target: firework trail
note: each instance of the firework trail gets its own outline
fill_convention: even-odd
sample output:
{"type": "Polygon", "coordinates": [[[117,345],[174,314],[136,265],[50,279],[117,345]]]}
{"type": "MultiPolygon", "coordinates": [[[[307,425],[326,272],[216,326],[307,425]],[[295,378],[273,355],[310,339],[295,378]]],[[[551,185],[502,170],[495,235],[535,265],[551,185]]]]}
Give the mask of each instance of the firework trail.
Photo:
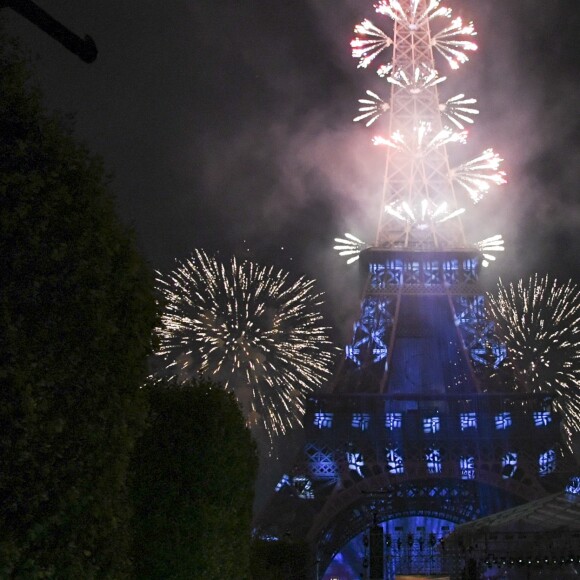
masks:
{"type": "Polygon", "coordinates": [[[158,353],[169,372],[181,381],[199,372],[223,384],[225,388],[234,392],[247,417],[248,425],[264,427],[270,439],[300,425],[306,397],[322,385],[329,376],[334,356],[330,340],[318,309],[322,302],[321,294],[315,292],[313,280],[301,278],[292,283],[288,274],[273,267],[264,267],[248,261],[222,263],[197,249],[192,256],[167,275],[157,277],[165,304],[159,332],[160,346],[158,353]]]}
{"type": "Polygon", "coordinates": [[[451,98],[450,98],[444,103],[440,105],[441,112],[462,131],[465,127],[465,123],[472,124],[474,122],[472,117],[479,114],[479,110],[472,107],[478,102],[473,98],[465,98],[465,94],[459,94],[451,98]]]}
{"type": "Polygon", "coordinates": [[[554,397],[554,406],[561,416],[563,426],[569,446],[573,435],[580,431],[580,288],[571,282],[559,285],[558,280],[535,276],[525,283],[522,279],[516,284],[504,285],[500,280],[496,295],[488,295],[488,309],[495,326],[496,337],[507,346],[508,354],[507,363],[513,377],[515,389],[527,392],[546,392],[554,397]]]}
{"type": "Polygon", "coordinates": [[[436,132],[432,130],[431,123],[427,122],[420,122],[414,133],[409,139],[399,131],[395,131],[390,138],[385,138],[381,136],[375,136],[372,141],[374,145],[390,147],[399,151],[405,151],[414,154],[425,154],[451,143],[466,143],[467,131],[456,132],[448,127],[444,127],[440,130],[436,132]]]}
{"type": "Polygon", "coordinates": [[[487,149],[478,157],[452,170],[452,176],[456,182],[463,186],[474,203],[480,201],[486,192],[490,189],[491,185],[501,185],[506,183],[505,172],[499,170],[499,166],[503,160],[491,149],[487,149]]]}
{"type": "Polygon", "coordinates": [[[368,246],[367,244],[354,235],[349,233],[345,233],[345,238],[335,238],[334,241],[338,244],[333,247],[334,250],[338,251],[339,255],[347,257],[347,264],[351,264],[358,260],[361,251],[368,246]]]}
{"type": "Polygon", "coordinates": [[[365,20],[354,28],[357,35],[351,42],[352,53],[353,57],[359,59],[359,67],[367,68],[372,61],[384,50],[393,44],[392,39],[368,20],[365,20]]]}
{"type": "Polygon", "coordinates": [[[359,115],[353,119],[356,122],[364,120],[367,127],[371,125],[383,114],[390,108],[389,104],[387,103],[379,96],[375,93],[367,89],[366,93],[368,98],[359,99],[359,115]]]}

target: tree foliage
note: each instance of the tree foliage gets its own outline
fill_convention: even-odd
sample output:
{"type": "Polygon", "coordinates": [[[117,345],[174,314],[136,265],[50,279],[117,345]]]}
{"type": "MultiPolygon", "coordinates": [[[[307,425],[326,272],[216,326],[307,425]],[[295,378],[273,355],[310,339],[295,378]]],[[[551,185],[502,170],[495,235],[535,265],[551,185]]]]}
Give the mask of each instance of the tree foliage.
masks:
{"type": "Polygon", "coordinates": [[[161,382],[148,387],[150,398],[150,425],[137,445],[134,458],[135,558],[137,577],[164,580],[202,578],[206,580],[221,580],[228,577],[243,580],[249,577],[249,560],[253,491],[257,467],[257,455],[255,445],[234,397],[216,385],[201,379],[187,383],[161,382]]]}
{"type": "Polygon", "coordinates": [[[286,539],[278,541],[267,541],[259,539],[255,539],[252,544],[251,553],[251,564],[252,580],[298,580],[313,576],[308,569],[309,546],[305,540],[293,541],[286,539]]]}
{"type": "Polygon", "coordinates": [[[0,308],[0,551],[0,578],[123,578],[127,571],[129,543],[126,478],[131,448],[144,423],[145,407],[141,391],[156,313],[152,279],[136,251],[131,237],[116,218],[101,162],[75,141],[61,121],[44,111],[38,91],[30,86],[27,69],[4,39],[0,42],[0,308]]]}

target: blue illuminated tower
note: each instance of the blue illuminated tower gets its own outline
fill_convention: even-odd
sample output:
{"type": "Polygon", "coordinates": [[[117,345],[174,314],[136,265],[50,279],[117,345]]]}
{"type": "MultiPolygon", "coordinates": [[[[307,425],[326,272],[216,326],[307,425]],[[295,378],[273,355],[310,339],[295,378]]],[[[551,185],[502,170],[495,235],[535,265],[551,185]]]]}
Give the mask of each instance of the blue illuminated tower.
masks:
{"type": "MultiPolygon", "coordinates": [[[[494,235],[481,242],[469,241],[462,224],[463,204],[477,203],[490,187],[505,182],[498,155],[489,149],[473,160],[451,168],[447,148],[466,141],[466,127],[477,113],[474,100],[458,94],[443,102],[438,91],[444,79],[438,72],[436,56],[456,70],[475,48],[473,25],[464,23],[436,0],[380,0],[374,7],[379,16],[393,24],[390,35],[367,19],[356,27],[352,48],[361,68],[375,68],[391,94],[384,98],[370,89],[360,101],[359,120],[374,128],[379,118],[387,131],[373,138],[374,145],[386,149],[385,174],[375,244],[360,251],[360,266],[365,280],[359,316],[331,393],[311,399],[306,418],[306,444],[294,466],[279,482],[274,497],[258,521],[258,532],[273,539],[286,534],[307,540],[313,551],[312,577],[383,579],[402,573],[452,571],[457,563],[439,541],[454,525],[541,497],[552,490],[559,490],[568,476],[568,459],[548,397],[515,394],[508,384],[492,383],[490,377],[505,357],[505,349],[494,341],[491,323],[486,317],[485,298],[479,282],[480,269],[495,259],[493,252],[503,250],[502,236],[494,235]],[[377,64],[387,53],[393,55],[389,64],[377,64]]],[[[350,236],[338,249],[355,259],[361,246],[350,236]]]]}

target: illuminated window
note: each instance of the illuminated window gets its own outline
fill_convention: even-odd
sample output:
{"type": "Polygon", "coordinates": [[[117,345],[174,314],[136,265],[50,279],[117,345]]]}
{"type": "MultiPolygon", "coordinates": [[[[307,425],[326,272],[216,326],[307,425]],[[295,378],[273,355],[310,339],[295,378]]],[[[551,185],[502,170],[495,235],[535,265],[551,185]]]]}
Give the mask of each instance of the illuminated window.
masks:
{"type": "Polygon", "coordinates": [[[292,485],[291,484],[291,480],[289,476],[285,474],[284,474],[281,479],[276,486],[275,489],[276,492],[279,492],[283,487],[292,485]]]}
{"type": "Polygon", "coordinates": [[[512,418],[510,412],[503,412],[495,415],[495,425],[497,430],[501,430],[506,429],[512,425],[512,418]]]}
{"type": "Polygon", "coordinates": [[[369,263],[370,279],[370,284],[372,288],[385,288],[385,267],[383,264],[369,263]]]}
{"type": "Polygon", "coordinates": [[[441,456],[440,450],[436,448],[429,448],[425,454],[425,458],[427,463],[427,467],[428,473],[432,474],[436,474],[441,473],[442,469],[442,465],[441,456]]]}
{"type": "Polygon", "coordinates": [[[345,354],[346,358],[352,360],[357,366],[361,366],[360,353],[360,349],[357,344],[356,346],[349,345],[345,345],[345,354]]]}
{"type": "Polygon", "coordinates": [[[365,431],[368,429],[370,420],[370,415],[365,413],[354,413],[352,419],[352,424],[351,422],[352,427],[365,431]]]}
{"type": "Polygon", "coordinates": [[[303,476],[296,476],[293,481],[293,484],[296,489],[298,493],[298,497],[302,499],[314,499],[314,493],[312,483],[309,479],[303,476]]]}
{"type": "Polygon", "coordinates": [[[475,479],[475,461],[473,456],[466,457],[460,457],[460,463],[461,479],[466,480],[471,480],[475,479]]]}
{"type": "Polygon", "coordinates": [[[463,261],[464,281],[473,281],[477,279],[477,260],[473,258],[463,261]]]}
{"type": "Polygon", "coordinates": [[[363,357],[361,353],[367,352],[372,352],[373,358],[373,362],[378,362],[387,357],[387,346],[384,341],[387,331],[391,324],[391,316],[389,310],[389,301],[385,299],[366,298],[362,305],[362,311],[360,320],[354,324],[354,332],[353,343],[345,349],[346,356],[355,362],[357,366],[361,366],[363,357]]]}
{"type": "Polygon", "coordinates": [[[580,477],[571,477],[569,483],[565,489],[566,493],[568,493],[576,495],[580,495],[580,477]]]}
{"type": "Polygon", "coordinates": [[[388,447],[385,449],[386,459],[387,471],[392,474],[403,474],[404,470],[403,459],[397,447],[388,447]]]}
{"type": "Polygon", "coordinates": [[[314,499],[314,493],[312,483],[307,477],[301,476],[297,476],[293,478],[285,474],[276,486],[275,491],[278,492],[285,487],[294,487],[296,490],[299,498],[304,499],[314,499]]]}
{"type": "Polygon", "coordinates": [[[404,267],[404,284],[416,284],[420,282],[419,277],[419,261],[408,261],[410,262],[405,262],[404,267]]]}
{"type": "Polygon", "coordinates": [[[392,413],[386,413],[385,420],[385,427],[390,430],[400,429],[402,426],[402,413],[390,412],[392,413]]]}
{"type": "Polygon", "coordinates": [[[425,285],[441,285],[441,279],[439,265],[439,261],[425,261],[424,267],[425,285]]]}
{"type": "Polygon", "coordinates": [[[306,448],[306,453],[308,457],[311,476],[316,479],[337,479],[338,475],[338,468],[331,449],[325,446],[317,446],[313,444],[309,444],[306,448]]]}
{"type": "Polygon", "coordinates": [[[544,476],[549,474],[555,471],[556,465],[556,455],[555,450],[552,449],[540,454],[538,464],[539,462],[539,475],[544,476]]]}
{"type": "Polygon", "coordinates": [[[346,455],[349,469],[356,472],[359,476],[363,477],[362,468],[364,465],[364,461],[362,453],[352,452],[347,452],[346,455]]]}
{"type": "Polygon", "coordinates": [[[513,477],[517,469],[517,462],[518,456],[516,452],[506,452],[502,457],[502,479],[508,479],[513,477]]]}
{"type": "Polygon", "coordinates": [[[402,262],[399,260],[387,260],[386,264],[387,272],[387,280],[388,284],[395,285],[399,285],[401,281],[402,266],[402,262]]]}
{"type": "Polygon", "coordinates": [[[492,351],[494,358],[495,356],[494,368],[498,368],[501,364],[507,357],[507,349],[505,345],[497,343],[492,343],[492,351]]]}
{"type": "Polygon", "coordinates": [[[333,420],[333,413],[316,412],[314,416],[314,424],[317,428],[321,429],[326,428],[331,428],[333,420]]]}
{"type": "Polygon", "coordinates": [[[537,412],[533,412],[533,417],[535,426],[547,426],[552,421],[552,417],[550,411],[541,411],[537,412]]]}
{"type": "Polygon", "coordinates": [[[423,418],[423,430],[425,434],[432,434],[438,432],[440,429],[440,418],[437,416],[432,416],[434,417],[423,418]]]}
{"type": "Polygon", "coordinates": [[[477,428],[477,416],[475,412],[469,412],[465,413],[460,413],[460,426],[462,431],[472,428],[477,428]]]}
{"type": "Polygon", "coordinates": [[[447,260],[443,262],[444,281],[448,283],[453,283],[458,281],[458,260],[454,259],[455,260],[447,260]]]}

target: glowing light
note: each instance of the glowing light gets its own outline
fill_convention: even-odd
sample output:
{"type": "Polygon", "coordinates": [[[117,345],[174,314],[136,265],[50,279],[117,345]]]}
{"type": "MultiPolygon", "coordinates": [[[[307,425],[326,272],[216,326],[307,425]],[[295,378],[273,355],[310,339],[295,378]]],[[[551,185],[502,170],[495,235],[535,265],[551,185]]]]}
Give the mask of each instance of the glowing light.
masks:
{"type": "Polygon", "coordinates": [[[412,75],[408,76],[405,71],[401,69],[392,74],[392,65],[378,67],[377,74],[382,77],[386,77],[387,82],[394,85],[407,90],[412,94],[417,94],[427,88],[433,87],[445,81],[447,77],[439,77],[438,72],[434,69],[432,69],[425,65],[421,67],[417,67],[412,75]]]}
{"type": "Polygon", "coordinates": [[[372,141],[374,145],[391,147],[399,151],[403,151],[419,155],[423,155],[450,143],[466,143],[467,131],[457,132],[448,127],[444,127],[439,131],[435,133],[432,129],[431,124],[427,122],[421,122],[415,129],[410,139],[406,138],[400,131],[395,131],[390,138],[386,138],[379,136],[375,136],[372,141]]]}
{"type": "Polygon", "coordinates": [[[447,17],[451,17],[451,10],[440,6],[439,0],[430,0],[425,10],[420,13],[419,9],[420,0],[412,0],[409,12],[405,11],[398,0],[381,0],[374,6],[377,12],[391,17],[394,21],[404,24],[412,30],[416,29],[418,25],[439,16],[447,17]]]}
{"type": "Polygon", "coordinates": [[[434,47],[447,61],[452,69],[456,69],[469,60],[466,51],[477,51],[477,46],[474,42],[460,39],[463,36],[475,36],[476,34],[473,23],[471,22],[464,26],[461,17],[453,19],[451,25],[432,36],[431,42],[434,47]]]}
{"type": "Polygon", "coordinates": [[[506,183],[505,172],[498,169],[503,160],[491,149],[487,149],[479,157],[467,162],[452,170],[452,176],[456,182],[465,188],[473,202],[476,203],[481,200],[485,193],[490,189],[492,185],[501,185],[506,183]]]}
{"type": "Polygon", "coordinates": [[[556,468],[556,454],[553,449],[549,449],[549,450],[545,452],[540,454],[538,461],[538,471],[540,476],[542,477],[554,472],[556,468]]]}
{"type": "Polygon", "coordinates": [[[385,211],[390,215],[401,221],[420,229],[427,229],[431,223],[442,223],[450,219],[457,217],[466,211],[463,207],[450,211],[446,202],[436,204],[428,200],[424,199],[417,208],[413,209],[407,202],[393,203],[386,206],[385,211]]]}
{"type": "Polygon", "coordinates": [[[198,373],[207,375],[235,394],[251,426],[259,425],[265,428],[269,437],[284,433],[289,428],[301,425],[306,397],[322,385],[330,373],[334,353],[318,309],[323,297],[314,290],[314,281],[302,278],[292,282],[286,272],[269,267],[264,267],[248,261],[222,263],[197,249],[192,256],[167,275],[158,277],[158,285],[166,305],[158,332],[160,344],[157,354],[165,364],[166,372],[183,381],[198,373]]]}
{"type": "Polygon", "coordinates": [[[502,457],[502,478],[505,479],[513,478],[517,470],[518,456],[517,452],[510,451],[505,453],[502,457]]]}
{"type": "Polygon", "coordinates": [[[367,246],[367,244],[352,234],[348,233],[345,233],[345,238],[335,238],[334,241],[338,244],[332,247],[338,252],[340,256],[348,256],[347,264],[351,264],[358,260],[360,252],[367,246]]]}
{"type": "MultiPolygon", "coordinates": [[[[432,36],[431,41],[432,45],[447,61],[452,69],[456,69],[462,64],[469,60],[467,52],[478,50],[476,45],[473,41],[463,38],[477,36],[473,23],[463,24],[463,20],[459,17],[452,20],[451,24],[432,36]]],[[[419,11],[419,0],[412,0],[410,10],[404,10],[398,0],[382,0],[375,5],[376,12],[391,17],[394,21],[407,26],[411,31],[416,30],[428,21],[438,17],[450,19],[452,14],[452,10],[441,6],[438,0],[431,0],[424,11],[419,11]]]]}
{"type": "Polygon", "coordinates": [[[565,489],[565,492],[571,494],[576,495],[580,495],[580,477],[576,476],[577,477],[571,477],[568,484],[565,489]]]}
{"type": "Polygon", "coordinates": [[[497,234],[479,241],[475,245],[483,254],[482,267],[488,267],[490,262],[496,261],[496,257],[493,253],[501,252],[505,251],[504,242],[503,238],[501,234],[497,234]]]}
{"type": "Polygon", "coordinates": [[[489,314],[495,322],[495,332],[498,340],[506,345],[508,353],[505,363],[515,389],[527,392],[544,392],[554,397],[554,408],[561,415],[563,427],[570,446],[572,435],[580,430],[580,289],[572,283],[560,284],[555,280],[535,275],[526,282],[521,280],[516,284],[505,285],[500,281],[495,295],[489,295],[489,314]]]}
{"type": "Polygon", "coordinates": [[[473,98],[468,98],[466,99],[464,94],[458,94],[440,105],[441,112],[455,125],[461,130],[465,128],[465,123],[473,124],[474,120],[471,116],[479,114],[479,110],[470,107],[478,102],[473,98]]]}
{"type": "Polygon", "coordinates": [[[512,417],[510,412],[501,412],[495,416],[495,423],[496,429],[501,430],[506,429],[512,425],[512,417]]]}
{"type": "Polygon", "coordinates": [[[356,452],[346,452],[348,466],[350,470],[354,471],[361,477],[365,477],[361,469],[365,466],[364,459],[362,453],[356,452]]]}
{"type": "Polygon", "coordinates": [[[367,127],[371,125],[384,113],[390,108],[389,104],[382,100],[378,95],[367,89],[366,94],[371,98],[367,99],[359,99],[360,106],[359,111],[361,114],[353,119],[356,122],[365,120],[367,127]]]}
{"type": "Polygon", "coordinates": [[[380,29],[374,25],[367,18],[361,23],[356,25],[354,31],[357,36],[351,41],[352,55],[359,60],[358,68],[367,68],[372,61],[384,50],[393,44],[393,40],[380,29]]]}

